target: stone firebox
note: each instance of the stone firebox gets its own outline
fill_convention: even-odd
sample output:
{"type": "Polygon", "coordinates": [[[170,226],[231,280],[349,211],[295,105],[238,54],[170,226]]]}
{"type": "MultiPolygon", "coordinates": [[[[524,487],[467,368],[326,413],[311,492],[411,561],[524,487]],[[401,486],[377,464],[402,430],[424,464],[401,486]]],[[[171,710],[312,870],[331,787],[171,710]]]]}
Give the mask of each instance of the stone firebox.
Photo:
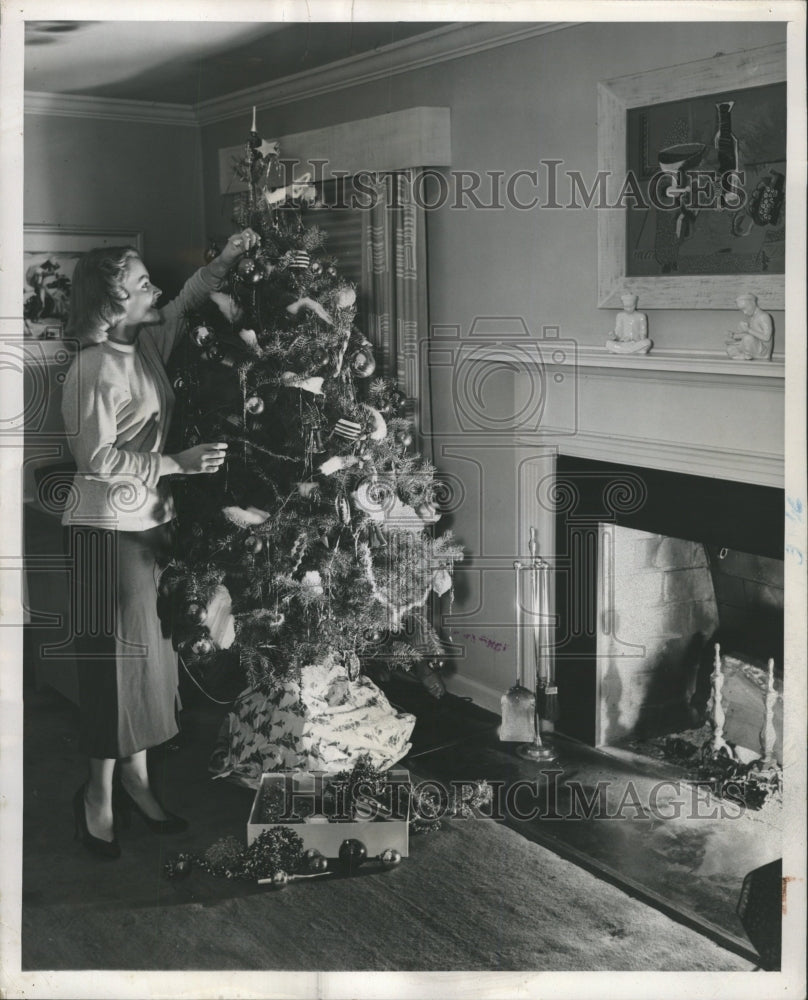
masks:
{"type": "Polygon", "coordinates": [[[556,653],[561,713],[558,730],[593,745],[613,745],[637,736],[656,735],[698,725],[703,717],[705,684],[715,640],[729,654],[732,683],[724,691],[738,741],[756,746],[758,684],[767,655],[777,659],[777,688],[782,689],[782,615],[783,491],[773,488],[562,456],[556,466],[556,653]]]}

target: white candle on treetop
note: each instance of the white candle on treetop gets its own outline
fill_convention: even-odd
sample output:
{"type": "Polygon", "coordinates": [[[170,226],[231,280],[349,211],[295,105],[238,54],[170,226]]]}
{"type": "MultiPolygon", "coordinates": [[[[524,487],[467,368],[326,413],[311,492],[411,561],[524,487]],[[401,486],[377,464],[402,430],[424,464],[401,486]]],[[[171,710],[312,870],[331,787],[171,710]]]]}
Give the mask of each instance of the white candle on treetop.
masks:
{"type": "Polygon", "coordinates": [[[252,106],[252,119],[251,132],[257,132],[256,119],[256,106],[252,106]]]}

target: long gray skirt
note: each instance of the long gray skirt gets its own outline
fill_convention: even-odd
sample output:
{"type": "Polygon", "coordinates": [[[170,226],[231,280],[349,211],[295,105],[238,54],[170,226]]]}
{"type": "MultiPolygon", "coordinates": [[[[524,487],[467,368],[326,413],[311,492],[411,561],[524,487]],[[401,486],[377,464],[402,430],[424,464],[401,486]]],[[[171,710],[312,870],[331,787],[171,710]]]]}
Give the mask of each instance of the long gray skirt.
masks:
{"type": "Polygon", "coordinates": [[[177,733],[176,714],[178,677],[177,656],[169,638],[163,636],[156,603],[160,569],[171,556],[171,522],[141,531],[117,531],[93,526],[73,525],[65,527],[65,540],[71,568],[71,623],[78,670],[80,719],[80,742],[82,750],[93,758],[120,758],[167,741],[177,733]]]}

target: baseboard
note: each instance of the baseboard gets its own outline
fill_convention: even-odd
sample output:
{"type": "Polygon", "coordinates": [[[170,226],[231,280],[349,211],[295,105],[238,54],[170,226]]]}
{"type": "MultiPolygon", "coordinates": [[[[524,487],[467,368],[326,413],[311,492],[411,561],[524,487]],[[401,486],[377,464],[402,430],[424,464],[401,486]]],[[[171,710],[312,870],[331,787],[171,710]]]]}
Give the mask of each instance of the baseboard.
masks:
{"type": "Polygon", "coordinates": [[[490,687],[479,681],[460,675],[449,676],[443,678],[449,692],[459,697],[470,697],[474,704],[496,715],[501,717],[501,697],[504,692],[490,687]]]}

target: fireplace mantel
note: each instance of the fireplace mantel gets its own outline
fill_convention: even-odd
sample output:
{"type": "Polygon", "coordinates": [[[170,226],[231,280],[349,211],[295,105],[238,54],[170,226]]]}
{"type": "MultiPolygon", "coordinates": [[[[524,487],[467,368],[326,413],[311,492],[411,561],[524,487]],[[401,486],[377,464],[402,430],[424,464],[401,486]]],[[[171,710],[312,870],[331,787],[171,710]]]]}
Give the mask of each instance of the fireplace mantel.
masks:
{"type": "Polygon", "coordinates": [[[602,347],[578,346],[575,353],[555,362],[552,357],[545,360],[548,367],[576,367],[590,374],[602,373],[628,377],[660,377],[667,381],[688,381],[694,378],[701,381],[743,384],[752,379],[759,385],[771,383],[772,388],[783,389],[785,375],[784,357],[775,355],[770,362],[754,361],[748,362],[731,360],[724,353],[704,350],[682,349],[652,350],[648,355],[616,355],[602,347]]]}

